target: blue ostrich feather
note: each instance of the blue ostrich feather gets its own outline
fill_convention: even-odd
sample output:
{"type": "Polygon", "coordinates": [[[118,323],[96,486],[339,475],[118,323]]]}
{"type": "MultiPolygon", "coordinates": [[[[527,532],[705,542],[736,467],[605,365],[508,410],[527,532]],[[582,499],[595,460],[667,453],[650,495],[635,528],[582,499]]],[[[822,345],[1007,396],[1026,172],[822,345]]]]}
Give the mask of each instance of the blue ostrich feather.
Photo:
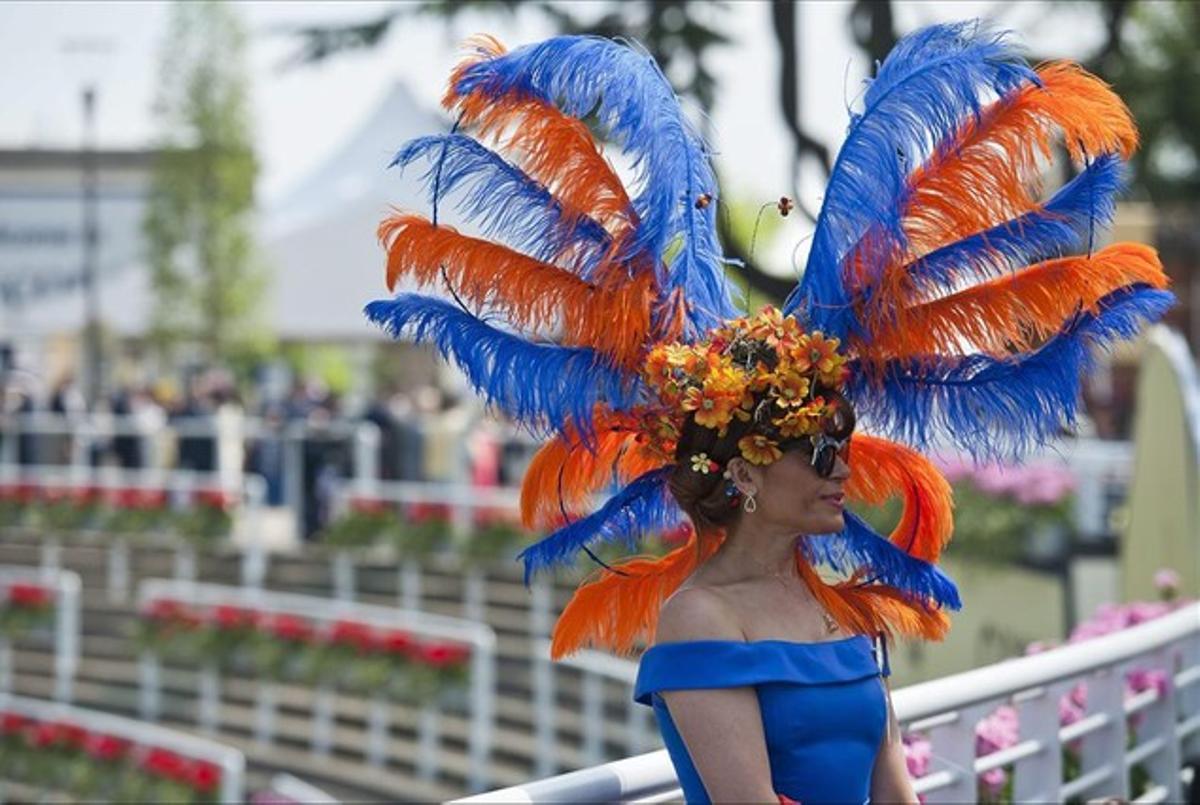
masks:
{"type": "Polygon", "coordinates": [[[600,224],[588,216],[566,211],[547,189],[519,168],[468,136],[457,134],[416,137],[404,145],[389,165],[404,168],[418,160],[427,160],[430,165],[420,178],[428,190],[431,203],[436,209],[446,197],[458,190],[464,191],[454,201],[455,207],[480,226],[486,235],[499,238],[536,259],[550,262],[557,253],[574,253],[574,263],[568,267],[587,278],[610,247],[610,236],[600,224]]]}
{"type": "Polygon", "coordinates": [[[525,564],[525,584],[538,572],[572,562],[581,550],[595,542],[621,541],[632,550],[636,548],[643,531],[657,531],[677,525],[684,516],[669,491],[667,481],[673,468],[669,466],[647,472],[625,485],[596,511],[559,529],[523,550],[518,556],[525,564]]]}
{"type": "Polygon", "coordinates": [[[1124,163],[1117,154],[1104,154],[1055,193],[1041,208],[933,251],[912,263],[908,272],[915,286],[929,292],[951,289],[962,280],[991,278],[1041,260],[1064,256],[1085,245],[1096,228],[1105,228],[1111,223],[1115,210],[1115,196],[1124,188],[1124,163]]]}
{"type": "Polygon", "coordinates": [[[585,436],[591,433],[593,406],[601,402],[616,410],[626,410],[634,403],[639,389],[637,378],[617,372],[597,351],[531,343],[515,335],[494,328],[473,315],[442,300],[408,293],[367,304],[365,315],[395,338],[407,337],[418,343],[433,343],[445,359],[454,361],[485,401],[526,426],[534,435],[545,436],[563,432],[571,425],[581,428],[585,436]]]}
{"type": "Polygon", "coordinates": [[[845,529],[835,534],[809,537],[801,541],[801,548],[810,562],[825,564],[837,572],[848,575],[858,570],[865,572],[869,580],[901,590],[919,599],[936,602],[938,606],[956,610],[961,608],[961,600],[955,583],[935,565],[908,554],[885,537],[877,533],[864,521],[852,512],[845,511],[845,529]]]}
{"type": "Polygon", "coordinates": [[[977,116],[985,104],[1038,79],[1005,41],[1005,34],[988,32],[979,21],[929,26],[902,39],[891,52],[866,90],[863,113],[851,115],[849,132],[835,162],[820,211],[804,276],[784,304],[784,313],[797,315],[810,327],[843,338],[849,333],[865,337],[866,331],[853,312],[843,276],[843,261],[870,231],[872,241],[861,251],[867,277],[878,277],[888,259],[906,244],[901,225],[909,172],[925,160],[944,139],[953,136],[968,114],[977,116]]]}
{"type": "Polygon", "coordinates": [[[1173,293],[1133,284],[1109,294],[1099,301],[1097,314],[1079,312],[1057,334],[1035,350],[1003,359],[977,353],[963,356],[934,356],[888,362],[880,378],[855,371],[845,390],[858,412],[874,426],[897,439],[925,448],[932,440],[946,438],[979,460],[1015,459],[1075,424],[1082,376],[1092,368],[1095,351],[1134,337],[1144,324],[1158,319],[1176,302],[1173,293]]]}
{"type": "Polygon", "coordinates": [[[657,259],[663,295],[682,287],[689,304],[684,337],[694,338],[736,314],[723,268],[723,253],[716,235],[717,184],[704,142],[684,116],[678,99],[651,56],[639,47],[592,36],[560,36],[477,63],[464,70],[455,88],[460,93],[481,92],[496,100],[510,93],[530,95],[557,106],[564,113],[587,121],[631,156],[639,192],[631,201],[641,222],[619,257],[626,259],[648,252],[657,259]],[[667,266],[665,259],[675,238],[682,238],[682,248],[667,266]],[[711,202],[696,204],[701,196],[708,196],[711,202]]]}

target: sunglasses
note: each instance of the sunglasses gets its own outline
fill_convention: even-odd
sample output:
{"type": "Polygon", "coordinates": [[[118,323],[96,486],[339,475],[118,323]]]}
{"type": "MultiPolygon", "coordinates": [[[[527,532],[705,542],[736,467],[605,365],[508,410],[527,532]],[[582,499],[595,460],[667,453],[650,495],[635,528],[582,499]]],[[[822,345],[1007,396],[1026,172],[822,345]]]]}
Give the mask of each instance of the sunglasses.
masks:
{"type": "Polygon", "coordinates": [[[783,449],[800,449],[810,454],[810,464],[819,478],[827,478],[832,474],[838,457],[848,464],[850,459],[850,436],[839,440],[822,433],[811,436],[806,439],[798,439],[783,446],[783,449]]]}

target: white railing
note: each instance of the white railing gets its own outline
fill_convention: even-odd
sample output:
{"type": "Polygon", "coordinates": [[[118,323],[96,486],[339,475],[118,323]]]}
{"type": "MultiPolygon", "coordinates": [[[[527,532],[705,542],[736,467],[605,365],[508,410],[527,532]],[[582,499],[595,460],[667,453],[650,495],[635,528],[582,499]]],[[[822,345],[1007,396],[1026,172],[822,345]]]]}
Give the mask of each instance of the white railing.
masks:
{"type": "MultiPolygon", "coordinates": [[[[80,595],[81,585],[79,575],[70,571],[5,566],[0,568],[0,599],[7,598],[10,588],[15,584],[29,584],[53,591],[54,624],[53,628],[55,685],[54,697],[57,702],[70,702],[73,694],[73,685],[80,654],[80,595]]],[[[13,650],[7,639],[0,637],[0,693],[7,694],[12,690],[13,666],[13,650]]]]}
{"type": "MultiPolygon", "coordinates": [[[[219,474],[186,470],[147,469],[135,470],[106,467],[41,465],[37,466],[0,465],[0,485],[26,485],[42,489],[97,488],[110,495],[114,490],[130,489],[167,492],[171,508],[181,508],[188,505],[189,495],[200,490],[219,490],[229,495],[236,504],[235,517],[254,518],[263,505],[266,484],[260,476],[244,473],[233,486],[219,474]]],[[[105,541],[107,586],[111,601],[127,600],[130,583],[129,546],[122,534],[105,541]]],[[[251,539],[242,554],[241,574],[243,584],[256,587],[261,585],[266,573],[266,550],[259,539],[251,539]]],[[[174,576],[185,581],[195,579],[197,558],[194,545],[183,539],[174,542],[174,576]]],[[[48,529],[41,536],[41,565],[48,570],[58,569],[61,562],[61,535],[48,529]]]]}
{"type": "MultiPolygon", "coordinates": [[[[477,791],[487,787],[494,723],[496,634],[482,623],[418,612],[311,596],[272,592],[258,589],[149,578],[138,585],[139,609],[144,611],[151,601],[168,600],[199,607],[234,606],[267,615],[292,615],[324,626],[345,619],[376,629],[407,631],[415,636],[446,639],[471,646],[470,685],[469,786],[477,791]]],[[[436,776],[440,763],[437,702],[425,703],[419,713],[417,775],[424,780],[436,776]]],[[[335,702],[333,684],[321,683],[314,692],[311,749],[317,755],[328,755],[332,746],[335,702]]],[[[197,669],[198,701],[195,717],[203,730],[217,731],[220,702],[220,673],[215,661],[197,669]]],[[[139,658],[139,708],[141,717],[152,722],[161,714],[161,669],[157,654],[146,650],[139,658]]],[[[387,701],[381,698],[368,709],[368,740],[364,755],[370,765],[381,766],[385,761],[390,732],[387,701]]],[[[259,743],[268,744],[273,740],[276,690],[274,682],[260,678],[255,733],[259,743]]]]}
{"type": "MultiPolygon", "coordinates": [[[[515,517],[519,507],[519,490],[512,487],[479,487],[457,484],[417,482],[388,482],[360,478],[340,485],[334,493],[334,517],[346,512],[354,499],[361,498],[398,504],[419,504],[443,506],[450,512],[449,525],[452,533],[460,537],[469,531],[478,510],[499,510],[512,513],[515,517]]],[[[357,594],[357,562],[355,550],[337,550],[332,558],[334,596],[340,600],[353,601],[357,594]]],[[[418,560],[403,557],[399,564],[399,605],[405,609],[416,610],[420,608],[421,594],[421,569],[418,560]]],[[[469,620],[484,621],[485,584],[482,571],[476,567],[464,568],[464,590],[463,617],[469,620]]]]}
{"type": "Polygon", "coordinates": [[[218,794],[220,803],[239,803],[245,801],[245,757],[238,749],[204,738],[190,735],[159,726],[102,712],[69,706],[61,703],[20,697],[0,693],[0,711],[13,713],[40,721],[65,721],[93,732],[120,738],[137,745],[167,750],[187,758],[212,763],[221,770],[218,794]]]}
{"type": "Polygon", "coordinates": [[[282,476],[284,504],[294,511],[298,531],[304,527],[301,518],[303,491],[304,442],[311,437],[344,439],[352,443],[353,475],[357,478],[379,478],[379,427],[372,422],[339,419],[320,424],[299,420],[276,423],[257,417],[212,415],[179,418],[150,423],[133,415],[116,416],[103,414],[66,415],[40,412],[36,413],[0,415],[0,465],[16,465],[18,461],[18,435],[30,435],[35,437],[35,458],[40,459],[41,447],[36,438],[41,436],[60,437],[68,441],[69,466],[87,468],[94,445],[116,436],[134,437],[141,440],[142,464],[151,468],[156,463],[148,449],[154,441],[196,437],[213,439],[215,468],[229,483],[236,484],[241,474],[243,449],[247,441],[262,440],[278,441],[284,446],[282,476]]]}
{"type": "MultiPolygon", "coordinates": [[[[1116,633],[1031,656],[1015,659],[901,689],[891,697],[898,718],[907,731],[925,734],[933,746],[933,769],[913,783],[928,802],[975,803],[978,776],[993,768],[1013,767],[1014,801],[1062,801],[1072,797],[1129,797],[1129,771],[1140,764],[1153,783],[1136,801],[1179,801],[1181,797],[1181,762],[1200,753],[1200,603],[1193,603],[1163,617],[1116,633]],[[1012,703],[1019,710],[1022,733],[1017,745],[977,758],[975,728],[978,720],[1001,705],[1012,703]],[[1066,727],[1059,727],[1058,698],[1081,681],[1088,685],[1088,713],[1083,719],[1066,727]],[[1123,696],[1125,674],[1134,667],[1167,670],[1164,692],[1150,689],[1126,700],[1123,696]],[[1081,772],[1070,781],[1063,781],[1062,747],[1081,741],[1081,772]],[[1126,719],[1137,713],[1143,720],[1135,743],[1130,745],[1126,719]]],[[[655,801],[682,798],[667,751],[658,751],[464,799],[458,802],[655,801]]]]}

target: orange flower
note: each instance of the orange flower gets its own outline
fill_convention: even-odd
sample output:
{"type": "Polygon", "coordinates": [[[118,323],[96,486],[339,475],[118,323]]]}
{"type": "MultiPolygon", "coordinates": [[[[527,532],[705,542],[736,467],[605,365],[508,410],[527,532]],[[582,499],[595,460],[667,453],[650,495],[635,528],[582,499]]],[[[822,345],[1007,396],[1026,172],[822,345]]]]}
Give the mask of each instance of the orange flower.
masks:
{"type": "Polygon", "coordinates": [[[799,326],[795,319],[789,316],[785,317],[778,309],[772,306],[765,306],[755,318],[753,324],[749,329],[748,333],[751,337],[759,339],[776,348],[782,347],[788,349],[797,342],[801,335],[799,326]]]}
{"type": "Polygon", "coordinates": [[[783,454],[775,442],[765,436],[758,434],[750,434],[739,440],[738,447],[742,455],[748,462],[758,465],[766,465],[777,461],[783,454]]]}
{"type": "Polygon", "coordinates": [[[732,417],[736,399],[710,388],[707,383],[703,388],[689,388],[682,401],[682,406],[685,411],[694,411],[695,420],[698,425],[720,430],[727,426],[732,417]]]}
{"type": "Polygon", "coordinates": [[[652,350],[647,357],[643,372],[643,376],[648,385],[657,390],[673,378],[674,370],[669,360],[667,348],[659,347],[652,350]]]}
{"type": "Polygon", "coordinates": [[[820,331],[815,331],[808,336],[807,343],[807,357],[810,365],[823,375],[831,375],[844,361],[836,352],[840,342],[837,338],[825,338],[820,331]]]}

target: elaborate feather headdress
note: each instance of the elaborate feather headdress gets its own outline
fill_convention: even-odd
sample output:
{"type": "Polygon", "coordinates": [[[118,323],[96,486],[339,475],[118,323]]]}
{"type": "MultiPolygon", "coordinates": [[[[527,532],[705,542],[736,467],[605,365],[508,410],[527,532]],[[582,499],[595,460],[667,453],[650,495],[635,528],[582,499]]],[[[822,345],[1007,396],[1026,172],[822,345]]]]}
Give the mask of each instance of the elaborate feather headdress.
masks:
{"type": "MultiPolygon", "coordinates": [[[[871,505],[896,495],[905,503],[899,525],[885,538],[849,511],[843,532],[806,539],[797,565],[822,603],[849,631],[941,637],[948,623],[942,609],[959,606],[957,589],[934,565],[953,528],[949,485],[919,450],[936,438],[980,458],[1019,457],[1075,421],[1082,377],[1099,349],[1130,337],[1174,302],[1154,249],[1129,242],[1094,250],[1096,231],[1109,223],[1137,133],[1127,109],[1103,82],[1069,62],[1029,68],[1001,35],[968,21],[925,28],[901,40],[870,81],[829,178],[804,275],[782,309],[804,331],[836,340],[848,371],[841,391],[879,436],[854,435],[849,499],[871,505]],[[1061,142],[1079,173],[1047,199],[1040,190],[1040,168],[1061,142]],[[812,568],[830,566],[844,580],[826,584],[812,568]]],[[[666,487],[676,459],[646,442],[646,412],[663,401],[641,372],[656,347],[712,343],[710,332],[736,318],[715,227],[719,193],[707,151],[652,58],[633,44],[566,35],[508,52],[486,38],[452,76],[443,104],[458,120],[450,134],[418,138],[402,147],[393,165],[422,164],[433,215],[400,213],[381,224],[389,289],[402,277],[451,294],[453,302],[413,292],[368,304],[367,315],[395,336],[432,344],[460,367],[487,402],[546,440],[523,481],[522,514],[528,526],[556,529],[521,553],[527,575],[574,560],[599,542],[620,541],[635,549],[642,534],[675,527],[684,517],[666,487]],[[636,193],[631,194],[603,154],[601,141],[629,157],[636,193]],[[438,209],[449,202],[480,230],[474,236],[438,222],[438,209]],[[618,491],[592,512],[593,496],[615,485],[618,491]]],[[[625,652],[653,634],[659,605],[716,547],[693,537],[662,558],[638,557],[603,570],[581,586],[555,626],[555,657],[589,644],[625,652]]]]}

